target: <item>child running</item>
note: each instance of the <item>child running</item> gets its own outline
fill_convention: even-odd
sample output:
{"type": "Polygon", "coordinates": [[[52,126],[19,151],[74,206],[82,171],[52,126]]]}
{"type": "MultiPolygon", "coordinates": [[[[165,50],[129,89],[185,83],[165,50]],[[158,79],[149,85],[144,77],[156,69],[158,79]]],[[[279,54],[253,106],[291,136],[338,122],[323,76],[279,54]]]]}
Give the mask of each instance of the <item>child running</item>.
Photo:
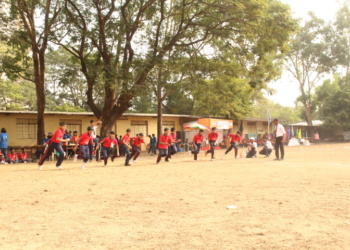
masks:
{"type": "Polygon", "coordinates": [[[208,137],[210,149],[205,152],[205,157],[210,151],[211,155],[211,160],[214,160],[215,158],[214,156],[215,144],[217,140],[219,135],[218,134],[216,131],[216,127],[213,127],[211,133],[208,134],[208,137]]]}
{"type": "Polygon", "coordinates": [[[175,128],[171,128],[171,131],[169,136],[171,140],[171,144],[168,149],[168,158],[171,159],[171,156],[177,153],[177,148],[176,143],[180,143],[181,141],[181,139],[177,139],[177,136],[175,128]]]}
{"type": "Polygon", "coordinates": [[[48,142],[47,148],[38,164],[38,169],[42,171],[42,166],[47,157],[55,150],[59,153],[59,156],[57,161],[56,166],[59,169],[64,169],[60,166],[65,158],[66,153],[64,151],[62,147],[62,142],[67,142],[71,139],[63,139],[64,134],[66,129],[66,123],[64,122],[60,122],[59,127],[48,142]]]}
{"type": "Polygon", "coordinates": [[[125,162],[125,166],[132,166],[129,163],[129,162],[131,158],[130,149],[132,149],[132,147],[130,145],[130,139],[131,129],[127,129],[126,132],[126,133],[123,137],[121,141],[121,144],[122,150],[126,156],[125,162]]]}
{"type": "MultiPolygon", "coordinates": [[[[78,140],[77,144],[78,143],[80,147],[80,151],[83,159],[83,163],[80,168],[83,169],[87,169],[85,166],[85,165],[90,159],[90,151],[89,144],[90,146],[93,142],[93,135],[94,129],[91,125],[87,128],[87,132],[82,134],[78,140]]],[[[74,151],[76,150],[78,145],[76,145],[74,149],[74,151]]]]}
{"type": "MultiPolygon", "coordinates": [[[[108,161],[108,158],[110,155],[114,150],[114,145],[115,145],[117,150],[115,151],[117,152],[119,151],[118,146],[118,142],[116,138],[115,137],[115,132],[110,130],[109,137],[104,138],[100,143],[101,146],[102,144],[102,149],[104,160],[104,166],[106,166],[108,161]]],[[[114,159],[115,155],[113,152],[112,158],[112,162],[114,159]]]]}
{"type": "Polygon", "coordinates": [[[196,134],[193,138],[193,144],[195,145],[195,149],[192,152],[193,155],[194,153],[194,161],[197,161],[197,155],[199,154],[201,147],[201,145],[204,139],[204,130],[202,129],[200,129],[198,134],[196,134]]]}
{"type": "Polygon", "coordinates": [[[140,154],[141,150],[141,148],[140,148],[142,143],[146,145],[145,141],[144,143],[143,135],[144,137],[143,133],[139,133],[137,137],[133,137],[133,143],[132,148],[133,150],[130,158],[133,158],[133,162],[137,163],[137,159],[140,154]]]}
{"type": "Polygon", "coordinates": [[[224,156],[228,154],[234,147],[235,150],[235,157],[236,159],[240,158],[238,156],[238,149],[237,145],[241,140],[241,136],[240,138],[241,132],[239,131],[237,131],[236,134],[230,134],[227,136],[227,140],[231,140],[230,141],[231,146],[227,149],[224,155],[224,156]]]}
{"type": "Polygon", "coordinates": [[[158,148],[159,154],[157,158],[157,160],[156,164],[158,164],[163,156],[164,158],[165,156],[165,161],[168,162],[168,146],[171,145],[171,140],[169,136],[169,129],[167,128],[164,129],[164,134],[162,134],[159,138],[158,148]]]}

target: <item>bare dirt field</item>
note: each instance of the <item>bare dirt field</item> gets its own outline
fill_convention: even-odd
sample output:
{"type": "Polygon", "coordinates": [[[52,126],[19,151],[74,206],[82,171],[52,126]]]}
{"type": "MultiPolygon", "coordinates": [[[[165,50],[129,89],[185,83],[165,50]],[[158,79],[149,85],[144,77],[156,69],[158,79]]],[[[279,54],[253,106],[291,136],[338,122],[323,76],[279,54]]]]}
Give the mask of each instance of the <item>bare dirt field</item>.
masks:
{"type": "Polygon", "coordinates": [[[168,163],[162,161],[159,165],[155,164],[155,156],[141,155],[138,163],[132,163],[132,167],[123,167],[123,159],[119,159],[105,167],[100,163],[88,163],[87,170],[79,170],[80,162],[64,161],[62,171],[55,168],[54,162],[45,162],[43,171],[38,171],[36,164],[0,165],[1,188],[0,193],[0,249],[266,249],[350,249],[350,144],[344,143],[305,147],[286,147],[285,161],[273,161],[274,157],[249,159],[234,159],[233,151],[224,159],[220,159],[224,151],[217,150],[217,160],[211,161],[202,154],[196,163],[188,153],[179,153],[168,163]]]}

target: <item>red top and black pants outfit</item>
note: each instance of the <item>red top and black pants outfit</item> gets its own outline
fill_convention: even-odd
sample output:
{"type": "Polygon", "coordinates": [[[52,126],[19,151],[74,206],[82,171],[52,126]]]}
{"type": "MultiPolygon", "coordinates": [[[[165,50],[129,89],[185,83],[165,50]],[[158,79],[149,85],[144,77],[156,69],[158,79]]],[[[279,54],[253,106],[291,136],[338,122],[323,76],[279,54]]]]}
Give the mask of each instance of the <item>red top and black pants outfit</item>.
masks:
{"type": "Polygon", "coordinates": [[[238,153],[238,149],[237,144],[240,142],[241,138],[241,137],[236,134],[237,135],[231,134],[229,134],[228,137],[231,137],[231,146],[226,150],[225,154],[226,154],[232,150],[233,147],[235,150],[235,157],[237,157],[238,153]]]}
{"type": "Polygon", "coordinates": [[[133,150],[131,154],[131,158],[134,157],[133,160],[135,161],[139,155],[141,151],[140,146],[141,148],[141,143],[144,143],[144,140],[138,137],[134,137],[133,140],[133,144],[132,146],[133,150]]]}
{"type": "Polygon", "coordinates": [[[171,142],[171,138],[166,134],[162,134],[159,138],[158,148],[159,154],[157,158],[157,163],[159,163],[161,159],[161,157],[165,157],[165,161],[169,161],[168,158],[169,157],[168,152],[168,144],[172,143],[171,142]],[[165,143],[167,144],[162,144],[159,142],[165,143]]]}
{"type": "Polygon", "coordinates": [[[39,166],[43,165],[44,162],[49,155],[51,155],[54,150],[56,150],[59,154],[58,161],[57,159],[56,167],[60,167],[64,159],[66,154],[63,149],[62,147],[62,143],[56,139],[62,139],[66,131],[59,129],[56,130],[56,131],[49,141],[47,145],[46,149],[41,159],[38,164],[39,166]]]}
{"type": "Polygon", "coordinates": [[[87,132],[83,134],[82,134],[79,141],[80,146],[80,150],[83,160],[84,163],[86,163],[90,160],[92,156],[90,155],[91,153],[90,149],[90,145],[92,145],[93,140],[93,136],[87,132]]]}
{"type": "Polygon", "coordinates": [[[193,139],[193,143],[196,145],[196,149],[192,151],[192,154],[194,154],[194,160],[197,160],[197,155],[199,154],[201,147],[201,145],[204,139],[204,135],[196,134],[193,139]]]}
{"type": "Polygon", "coordinates": [[[121,147],[123,151],[126,155],[125,166],[129,166],[129,162],[131,158],[131,154],[129,148],[127,144],[131,143],[130,142],[130,136],[127,134],[125,134],[122,139],[121,147]]]}
{"type": "Polygon", "coordinates": [[[210,151],[211,155],[211,158],[214,159],[214,156],[215,144],[218,138],[218,133],[214,132],[216,133],[211,132],[213,133],[209,133],[208,137],[209,139],[210,149],[206,152],[209,153],[210,151]]]}
{"type": "MultiPolygon", "coordinates": [[[[108,158],[110,154],[113,149],[114,145],[118,145],[118,142],[116,138],[107,137],[102,140],[102,145],[103,143],[102,149],[104,161],[104,165],[107,165],[108,159],[108,158]]],[[[112,161],[113,161],[115,157],[114,153],[111,157],[112,157],[112,161]]]]}

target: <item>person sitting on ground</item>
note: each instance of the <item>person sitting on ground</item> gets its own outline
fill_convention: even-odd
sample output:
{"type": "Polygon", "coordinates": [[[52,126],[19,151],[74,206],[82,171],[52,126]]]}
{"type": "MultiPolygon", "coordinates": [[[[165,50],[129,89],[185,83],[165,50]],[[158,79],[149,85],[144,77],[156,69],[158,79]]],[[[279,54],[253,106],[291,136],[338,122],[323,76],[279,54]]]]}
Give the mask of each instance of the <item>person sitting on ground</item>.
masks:
{"type": "Polygon", "coordinates": [[[259,154],[264,155],[267,157],[269,157],[272,151],[273,147],[271,143],[268,139],[264,139],[265,143],[263,149],[259,151],[259,154]]]}
{"type": "Polygon", "coordinates": [[[252,158],[256,157],[257,149],[257,144],[254,139],[250,139],[250,142],[248,144],[248,148],[246,158],[252,158]]]}
{"type": "Polygon", "coordinates": [[[26,148],[22,148],[22,152],[19,155],[19,163],[29,163],[34,161],[32,159],[28,159],[28,154],[26,150],[26,148]]]}
{"type": "Polygon", "coordinates": [[[4,156],[0,150],[0,164],[8,164],[6,161],[5,157],[4,156]]]}
{"type": "Polygon", "coordinates": [[[10,153],[8,153],[8,162],[9,164],[13,164],[18,163],[18,157],[17,153],[16,153],[14,148],[10,148],[10,153]]]}

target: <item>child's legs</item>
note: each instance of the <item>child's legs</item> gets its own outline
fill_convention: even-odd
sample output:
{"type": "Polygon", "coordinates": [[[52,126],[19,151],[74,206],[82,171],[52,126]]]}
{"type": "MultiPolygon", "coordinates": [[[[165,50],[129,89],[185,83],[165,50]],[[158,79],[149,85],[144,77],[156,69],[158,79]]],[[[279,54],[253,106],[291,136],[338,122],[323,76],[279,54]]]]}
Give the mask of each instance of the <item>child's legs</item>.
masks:
{"type": "Polygon", "coordinates": [[[64,159],[66,154],[62,147],[61,143],[57,143],[56,145],[55,143],[55,148],[56,150],[59,154],[58,161],[57,159],[56,167],[62,166],[61,165],[64,159]]]}

